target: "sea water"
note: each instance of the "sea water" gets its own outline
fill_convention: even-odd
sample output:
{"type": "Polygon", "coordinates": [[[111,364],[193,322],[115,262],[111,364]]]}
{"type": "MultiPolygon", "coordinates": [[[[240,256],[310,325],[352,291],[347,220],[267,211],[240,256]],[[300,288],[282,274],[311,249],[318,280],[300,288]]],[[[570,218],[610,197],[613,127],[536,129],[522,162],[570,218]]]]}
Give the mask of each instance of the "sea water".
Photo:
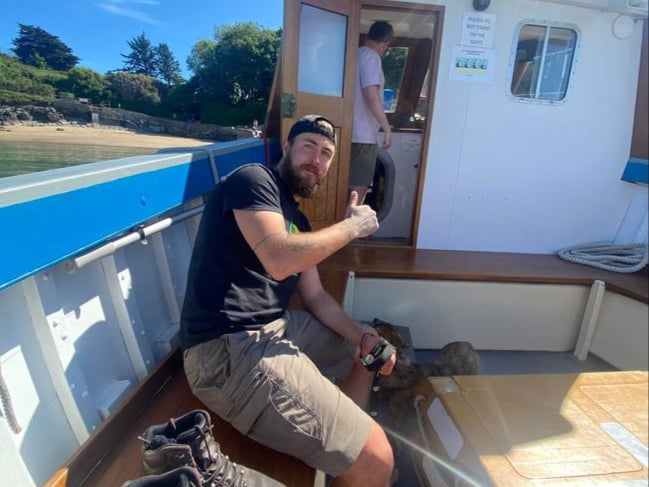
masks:
{"type": "Polygon", "coordinates": [[[0,178],[10,176],[99,161],[115,159],[138,155],[155,153],[157,149],[130,148],[106,146],[79,145],[54,143],[6,142],[0,141],[0,178]]]}

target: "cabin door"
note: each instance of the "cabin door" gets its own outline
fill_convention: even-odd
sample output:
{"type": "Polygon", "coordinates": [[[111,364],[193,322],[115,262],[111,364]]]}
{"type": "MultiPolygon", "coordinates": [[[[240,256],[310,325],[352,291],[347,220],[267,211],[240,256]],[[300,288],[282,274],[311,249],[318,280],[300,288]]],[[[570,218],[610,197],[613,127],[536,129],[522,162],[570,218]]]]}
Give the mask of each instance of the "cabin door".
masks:
{"type": "Polygon", "coordinates": [[[285,0],[281,61],[281,140],[285,140],[290,128],[295,121],[306,114],[320,114],[331,120],[336,128],[338,143],[337,153],[329,171],[327,179],[314,199],[302,199],[299,206],[309,219],[313,228],[318,229],[340,220],[344,217],[347,201],[348,172],[351,143],[352,108],[354,89],[357,43],[347,41],[359,37],[359,3],[347,0],[285,0]]]}

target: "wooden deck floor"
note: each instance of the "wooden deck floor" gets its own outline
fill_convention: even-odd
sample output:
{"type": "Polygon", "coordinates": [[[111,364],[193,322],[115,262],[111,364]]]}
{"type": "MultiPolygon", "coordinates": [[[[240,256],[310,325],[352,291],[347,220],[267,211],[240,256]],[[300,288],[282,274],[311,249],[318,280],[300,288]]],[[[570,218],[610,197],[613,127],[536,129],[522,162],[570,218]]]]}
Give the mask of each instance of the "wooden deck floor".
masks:
{"type": "MultiPolygon", "coordinates": [[[[47,487],[120,487],[124,482],[141,476],[141,444],[137,437],[149,426],[162,423],[194,409],[208,409],[191,393],[183,372],[181,354],[179,350],[170,355],[142,385],[133,393],[122,407],[96,432],[63,469],[52,478],[47,487]]],[[[307,487],[314,485],[315,471],[299,460],[267,448],[242,435],[216,415],[211,414],[214,436],[224,453],[237,463],[261,471],[291,487],[307,487]]]]}

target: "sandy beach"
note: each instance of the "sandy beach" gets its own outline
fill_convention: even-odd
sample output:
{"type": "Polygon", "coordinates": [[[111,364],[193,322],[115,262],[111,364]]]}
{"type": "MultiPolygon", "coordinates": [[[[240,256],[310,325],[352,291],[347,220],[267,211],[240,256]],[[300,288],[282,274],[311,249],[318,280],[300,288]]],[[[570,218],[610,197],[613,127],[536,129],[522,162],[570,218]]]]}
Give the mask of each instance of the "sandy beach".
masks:
{"type": "Polygon", "coordinates": [[[117,127],[67,124],[61,125],[53,124],[49,125],[45,124],[20,124],[16,125],[0,126],[0,142],[60,143],[65,144],[106,146],[151,149],[159,149],[171,147],[193,147],[212,144],[213,141],[163,135],[143,133],[117,127]]]}

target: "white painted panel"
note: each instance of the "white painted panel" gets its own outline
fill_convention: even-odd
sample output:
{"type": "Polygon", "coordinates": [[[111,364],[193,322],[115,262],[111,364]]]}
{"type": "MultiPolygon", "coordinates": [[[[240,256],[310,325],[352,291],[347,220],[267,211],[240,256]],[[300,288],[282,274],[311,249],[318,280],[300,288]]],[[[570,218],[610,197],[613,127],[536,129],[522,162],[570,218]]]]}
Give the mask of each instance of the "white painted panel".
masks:
{"type": "Polygon", "coordinates": [[[649,308],[646,304],[615,293],[605,292],[599,318],[591,346],[591,351],[602,359],[623,370],[648,370],[649,342],[648,322],[649,316],[649,308]]]}
{"type": "MultiPolygon", "coordinates": [[[[21,284],[12,286],[0,292],[0,312],[2,327],[0,338],[0,358],[3,376],[7,385],[17,419],[22,430],[17,434],[10,431],[5,418],[0,416],[0,466],[2,470],[0,485],[17,486],[42,485],[79,445],[76,440],[56,391],[34,332],[28,304],[21,284]],[[49,448],[44,453],[41,446],[55,443],[57,448],[49,448]]],[[[63,377],[63,387],[68,387],[63,377]]]]}
{"type": "Polygon", "coordinates": [[[3,417],[0,421],[0,444],[2,447],[2,454],[0,454],[0,467],[3,476],[2,481],[5,485],[31,487],[36,485],[32,479],[21,458],[14,438],[14,434],[10,431],[6,422],[3,417]]]}
{"type": "Polygon", "coordinates": [[[66,321],[70,329],[70,339],[74,346],[74,360],[84,375],[90,396],[95,399],[116,380],[130,380],[133,384],[138,382],[124,343],[124,339],[120,330],[118,314],[115,309],[107,283],[107,276],[100,261],[95,261],[80,269],[70,273],[61,265],[53,267],[50,271],[58,293],[58,301],[51,304],[64,310],[66,321]]]}
{"type": "Polygon", "coordinates": [[[647,225],[649,202],[649,194],[646,186],[637,184],[633,186],[634,191],[634,195],[627,210],[614,242],[616,244],[647,243],[648,236],[647,233],[647,225]]]}
{"type": "Polygon", "coordinates": [[[177,300],[178,307],[182,308],[185,292],[187,275],[192,251],[193,243],[190,237],[189,230],[193,225],[191,221],[187,221],[182,224],[175,225],[164,232],[163,235],[166,253],[175,295],[177,300]]]}
{"type": "MultiPolygon", "coordinates": [[[[393,192],[385,195],[383,206],[378,214],[380,228],[371,236],[378,238],[405,238],[410,236],[411,218],[416,190],[417,175],[421,150],[422,133],[412,133],[394,132],[392,136],[392,145],[387,151],[381,148],[379,154],[383,164],[393,166],[386,170],[386,193],[393,192]],[[384,210],[389,206],[389,211],[384,210]]],[[[384,133],[379,133],[379,143],[382,144],[384,133]]]]}
{"type": "Polygon", "coordinates": [[[619,180],[629,156],[641,40],[641,23],[635,24],[633,36],[625,40],[615,39],[610,28],[617,14],[532,0],[504,1],[493,0],[487,12],[496,15],[495,50],[496,67],[493,83],[475,83],[449,80],[448,69],[453,48],[460,41],[463,14],[472,9],[469,1],[446,2],[442,43],[417,247],[422,248],[550,253],[568,245],[614,239],[634,193],[634,187],[619,180]],[[526,18],[575,24],[580,32],[580,45],[572,88],[563,105],[553,106],[516,102],[509,99],[507,80],[511,50],[517,26],[526,18]]]}
{"type": "Polygon", "coordinates": [[[485,282],[357,278],[353,280],[353,304],[345,303],[354,318],[365,321],[379,318],[395,324],[409,326],[416,348],[438,349],[450,341],[469,340],[477,349],[490,350],[515,350],[566,351],[574,349],[589,291],[587,286],[496,283],[485,282]]]}
{"type": "MultiPolygon", "coordinates": [[[[152,365],[146,364],[150,367],[161,358],[154,343],[157,336],[164,330],[173,324],[169,314],[169,307],[167,303],[152,243],[152,237],[146,246],[139,243],[131,245],[124,249],[120,256],[120,266],[129,270],[132,282],[131,292],[127,303],[131,315],[135,320],[132,327],[140,340],[140,346],[150,349],[145,353],[147,362],[151,362],[149,355],[154,359],[152,365]]],[[[159,234],[154,238],[160,238],[159,234]]]]}

